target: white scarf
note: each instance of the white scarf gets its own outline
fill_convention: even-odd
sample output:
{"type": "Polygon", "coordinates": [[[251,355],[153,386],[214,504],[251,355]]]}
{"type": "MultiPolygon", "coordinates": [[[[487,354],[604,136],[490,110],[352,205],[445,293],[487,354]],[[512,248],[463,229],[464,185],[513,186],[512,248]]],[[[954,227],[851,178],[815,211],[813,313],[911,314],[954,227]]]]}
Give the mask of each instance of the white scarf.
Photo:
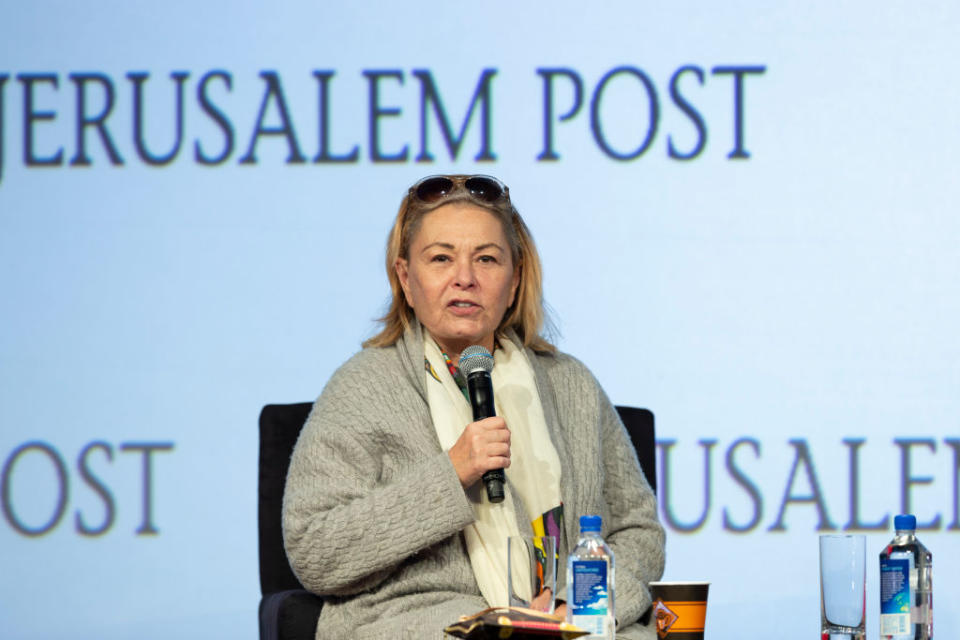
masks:
{"type": "MultiPolygon", "coordinates": [[[[464,529],[464,536],[473,571],[482,594],[491,606],[508,606],[507,565],[507,538],[521,534],[515,517],[513,491],[519,496],[528,512],[527,517],[532,520],[561,504],[559,459],[549,435],[532,368],[524,352],[505,338],[494,354],[495,365],[492,375],[496,412],[504,418],[511,433],[511,465],[506,471],[505,500],[497,505],[486,500],[482,481],[476,483],[466,491],[475,513],[475,522],[464,529]]],[[[432,420],[442,448],[447,452],[456,442],[466,425],[473,422],[471,407],[449,372],[441,352],[431,337],[425,336],[425,355],[433,370],[425,373],[432,420]]]]}

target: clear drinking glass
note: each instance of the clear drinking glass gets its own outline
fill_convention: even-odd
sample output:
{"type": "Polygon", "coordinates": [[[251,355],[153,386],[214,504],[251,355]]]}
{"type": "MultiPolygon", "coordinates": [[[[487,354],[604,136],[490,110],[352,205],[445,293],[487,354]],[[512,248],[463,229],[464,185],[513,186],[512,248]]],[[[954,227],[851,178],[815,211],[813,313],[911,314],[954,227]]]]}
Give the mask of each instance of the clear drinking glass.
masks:
{"type": "Polygon", "coordinates": [[[556,560],[557,539],[552,536],[511,536],[508,540],[508,570],[509,600],[510,606],[524,607],[551,614],[553,613],[556,587],[556,560]]]}
{"type": "Polygon", "coordinates": [[[823,535],[819,537],[820,551],[821,629],[823,640],[865,640],[865,607],[866,603],[865,582],[865,535],[823,535]]]}

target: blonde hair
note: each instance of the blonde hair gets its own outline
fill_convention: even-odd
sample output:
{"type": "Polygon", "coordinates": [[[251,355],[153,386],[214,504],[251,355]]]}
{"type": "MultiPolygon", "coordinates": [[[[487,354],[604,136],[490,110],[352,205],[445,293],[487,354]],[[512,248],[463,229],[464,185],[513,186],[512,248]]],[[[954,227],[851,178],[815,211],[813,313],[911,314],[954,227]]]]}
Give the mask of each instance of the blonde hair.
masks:
{"type": "Polygon", "coordinates": [[[457,202],[466,202],[490,212],[500,221],[509,245],[514,265],[519,269],[519,283],[513,303],[506,311],[496,332],[498,337],[503,337],[508,330],[514,330],[524,346],[538,352],[554,352],[557,348],[541,335],[546,321],[543,299],[541,262],[529,230],[510,200],[508,191],[493,203],[473,197],[462,183],[467,176],[453,175],[448,177],[460,186],[450,194],[434,202],[423,202],[412,187],[403,199],[388,238],[386,249],[386,269],[392,297],[388,312],[379,320],[384,326],[379,333],[363,343],[363,347],[381,347],[393,345],[400,339],[415,317],[415,313],[406,300],[396,269],[398,258],[408,259],[410,247],[425,215],[444,205],[457,202]]]}

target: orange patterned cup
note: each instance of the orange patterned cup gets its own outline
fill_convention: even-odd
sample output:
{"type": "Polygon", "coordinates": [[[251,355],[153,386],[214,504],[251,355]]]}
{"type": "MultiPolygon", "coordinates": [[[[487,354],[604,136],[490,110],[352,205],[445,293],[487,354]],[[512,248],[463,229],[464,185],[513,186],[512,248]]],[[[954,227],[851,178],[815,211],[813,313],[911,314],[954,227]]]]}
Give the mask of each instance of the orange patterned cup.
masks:
{"type": "Polygon", "coordinates": [[[651,582],[650,587],[653,604],[653,616],[659,638],[666,640],[703,640],[709,582],[651,582]]]}

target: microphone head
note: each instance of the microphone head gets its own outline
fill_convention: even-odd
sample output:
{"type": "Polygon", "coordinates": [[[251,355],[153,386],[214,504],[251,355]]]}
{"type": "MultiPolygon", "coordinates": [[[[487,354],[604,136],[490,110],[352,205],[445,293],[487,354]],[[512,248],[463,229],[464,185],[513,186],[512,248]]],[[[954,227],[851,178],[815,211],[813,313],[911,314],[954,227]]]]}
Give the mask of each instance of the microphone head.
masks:
{"type": "Polygon", "coordinates": [[[459,362],[459,367],[462,374],[468,377],[472,374],[481,371],[491,374],[494,365],[494,361],[493,357],[485,347],[478,345],[467,346],[461,354],[459,362]]]}

